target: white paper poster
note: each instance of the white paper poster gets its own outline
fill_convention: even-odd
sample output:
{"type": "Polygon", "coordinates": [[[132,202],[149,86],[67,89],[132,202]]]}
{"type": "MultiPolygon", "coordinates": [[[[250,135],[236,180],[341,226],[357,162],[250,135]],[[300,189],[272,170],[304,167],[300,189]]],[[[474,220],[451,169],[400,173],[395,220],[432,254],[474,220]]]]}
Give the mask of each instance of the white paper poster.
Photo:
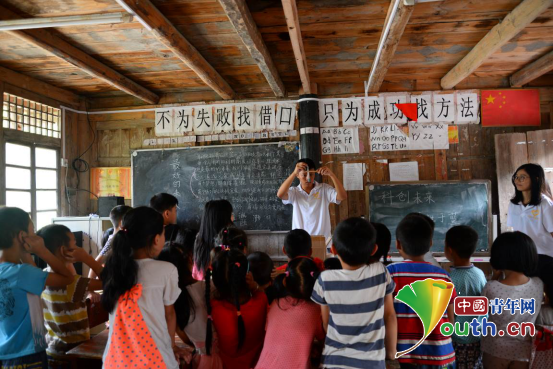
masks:
{"type": "Polygon", "coordinates": [[[383,97],[374,96],[370,96],[364,99],[364,124],[367,125],[377,124],[381,124],[386,122],[386,113],[384,101],[383,97]]]}
{"type": "Polygon", "coordinates": [[[470,123],[478,123],[478,109],[479,111],[478,95],[475,93],[457,93],[456,97],[457,99],[457,111],[456,122],[457,124],[470,123]]]}
{"type": "Polygon", "coordinates": [[[194,108],[194,132],[197,134],[208,133],[213,131],[213,115],[212,106],[207,106],[205,107],[198,107],[194,108]]]}
{"type": "Polygon", "coordinates": [[[255,123],[256,131],[260,131],[265,130],[271,131],[275,129],[275,104],[255,104],[255,112],[256,116],[255,123]]]}
{"type": "Polygon", "coordinates": [[[167,136],[172,134],[174,129],[174,112],[173,108],[159,108],[155,110],[155,132],[156,136],[167,136]]]}
{"type": "Polygon", "coordinates": [[[234,114],[233,105],[214,105],[214,127],[213,132],[232,132],[233,130],[234,114]]]}
{"type": "Polygon", "coordinates": [[[175,115],[174,132],[178,134],[188,133],[193,131],[193,109],[184,107],[182,108],[175,108],[175,115]]]}
{"type": "Polygon", "coordinates": [[[343,163],[343,183],[346,191],[363,190],[364,188],[364,183],[365,163],[343,163]]]}
{"type": "Polygon", "coordinates": [[[403,124],[407,122],[407,117],[404,116],[403,112],[396,107],[395,104],[402,104],[407,103],[407,95],[391,95],[384,98],[385,102],[387,117],[387,122],[392,123],[403,124]]]}
{"type": "Polygon", "coordinates": [[[447,149],[449,148],[448,130],[448,125],[444,123],[435,123],[423,124],[416,122],[410,122],[409,126],[410,144],[411,142],[410,150],[424,150],[447,149]]]}
{"type": "Polygon", "coordinates": [[[235,117],[234,126],[236,131],[246,131],[246,132],[255,130],[255,104],[246,104],[244,105],[237,105],[235,108],[235,117]]]}
{"type": "Polygon", "coordinates": [[[413,161],[411,162],[405,162],[389,163],[390,181],[418,181],[419,179],[418,162],[413,161]]]}
{"type": "Polygon", "coordinates": [[[335,127],[339,126],[339,117],[338,102],[337,100],[329,101],[323,101],[325,100],[319,102],[319,111],[320,127],[335,127]]]}
{"type": "Polygon", "coordinates": [[[432,112],[432,94],[428,93],[428,94],[415,95],[411,95],[411,103],[417,103],[417,122],[422,123],[427,123],[432,122],[433,117],[432,112]]]}
{"type": "Polygon", "coordinates": [[[281,131],[286,131],[291,130],[294,128],[296,112],[296,103],[290,103],[280,102],[277,104],[276,125],[276,130],[281,131]]]}
{"type": "Polygon", "coordinates": [[[454,123],[455,118],[455,111],[454,94],[441,94],[433,93],[433,110],[434,122],[454,123]]]}
{"type": "Polygon", "coordinates": [[[322,153],[323,155],[334,154],[346,154],[359,153],[359,145],[358,128],[321,128],[321,139],[322,153]]]}
{"type": "Polygon", "coordinates": [[[370,151],[385,151],[410,150],[410,141],[408,135],[403,132],[396,124],[389,124],[387,125],[371,126],[369,131],[370,151]]]}
{"type": "Polygon", "coordinates": [[[342,103],[342,118],[343,126],[357,126],[362,125],[363,121],[362,100],[358,99],[345,99],[341,101],[342,103]]]}

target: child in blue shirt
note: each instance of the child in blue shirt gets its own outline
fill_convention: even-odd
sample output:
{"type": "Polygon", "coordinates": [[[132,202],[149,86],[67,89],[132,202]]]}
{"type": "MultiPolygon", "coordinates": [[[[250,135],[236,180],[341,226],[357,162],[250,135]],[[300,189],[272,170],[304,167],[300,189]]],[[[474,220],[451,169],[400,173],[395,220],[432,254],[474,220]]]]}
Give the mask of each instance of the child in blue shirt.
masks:
{"type": "Polygon", "coordinates": [[[47,346],[45,338],[46,332],[40,300],[40,296],[45,286],[64,287],[71,283],[73,278],[70,272],[63,263],[47,250],[42,239],[34,234],[34,225],[28,214],[19,208],[9,207],[0,207],[0,356],[1,368],[15,368],[38,369],[47,367],[46,354],[45,350],[47,346]],[[30,253],[35,254],[50,265],[54,273],[47,273],[36,267],[30,253]]]}
{"type": "MultiPolygon", "coordinates": [[[[469,226],[462,225],[453,227],[446,232],[445,242],[445,256],[453,264],[450,268],[450,277],[455,287],[458,296],[481,296],[483,288],[486,284],[486,278],[483,271],[471,264],[470,258],[476,249],[478,241],[478,233],[469,226]]],[[[452,338],[456,356],[457,369],[477,369],[482,368],[482,354],[480,348],[480,337],[472,335],[469,331],[469,336],[458,336],[454,334],[452,338]]],[[[456,316],[455,319],[463,328],[466,322],[470,323],[474,317],[480,321],[483,316],[456,316]]]]}

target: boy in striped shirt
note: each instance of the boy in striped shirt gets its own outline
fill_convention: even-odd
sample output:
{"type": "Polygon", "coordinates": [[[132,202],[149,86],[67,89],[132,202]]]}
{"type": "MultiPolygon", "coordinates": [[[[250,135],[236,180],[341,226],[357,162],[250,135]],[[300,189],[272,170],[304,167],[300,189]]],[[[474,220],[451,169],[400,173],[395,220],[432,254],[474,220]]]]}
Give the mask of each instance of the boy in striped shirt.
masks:
{"type": "Polygon", "coordinates": [[[321,306],[323,325],[327,333],[321,365],[322,368],[364,368],[385,369],[385,358],[394,359],[396,351],[397,326],[392,297],[394,283],[385,267],[379,261],[368,264],[370,256],[374,254],[377,248],[375,244],[376,232],[373,226],[367,221],[361,218],[349,218],[338,225],[333,235],[331,252],[339,258],[343,268],[339,270],[328,270],[321,273],[315,284],[312,295],[312,300],[321,306]]]}
{"type": "MultiPolygon", "coordinates": [[[[419,216],[411,216],[407,215],[399,224],[396,230],[396,247],[405,261],[388,265],[388,270],[395,283],[394,298],[403,287],[416,281],[431,278],[452,282],[446,271],[442,269],[424,261],[424,255],[429,251],[432,244],[432,227],[425,219],[419,216]]],[[[448,322],[454,323],[453,302],[457,294],[454,289],[447,311],[447,317],[443,316],[431,333],[421,345],[414,350],[402,356],[398,360],[402,369],[455,369],[455,354],[450,337],[443,336],[440,332],[441,323],[448,322]]],[[[398,351],[404,351],[416,344],[424,336],[424,329],[421,321],[414,311],[407,305],[397,299],[394,303],[398,324],[398,332],[397,347],[398,351]]]]}

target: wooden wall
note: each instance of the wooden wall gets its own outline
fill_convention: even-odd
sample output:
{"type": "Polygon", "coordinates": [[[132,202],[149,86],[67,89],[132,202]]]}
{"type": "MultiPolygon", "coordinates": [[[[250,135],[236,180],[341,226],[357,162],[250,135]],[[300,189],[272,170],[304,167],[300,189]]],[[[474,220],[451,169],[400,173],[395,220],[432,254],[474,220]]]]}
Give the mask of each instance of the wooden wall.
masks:
{"type": "MultiPolygon", "coordinates": [[[[362,149],[360,154],[352,155],[327,155],[322,157],[323,163],[334,162],[328,166],[342,178],[342,162],[367,164],[366,181],[376,182],[389,180],[388,164],[392,162],[409,161],[417,161],[421,180],[454,180],[491,179],[494,190],[492,199],[494,215],[499,212],[497,187],[496,164],[494,146],[494,135],[502,133],[523,132],[531,130],[553,128],[553,121],[550,107],[553,103],[553,88],[540,88],[540,95],[542,102],[542,127],[524,128],[484,128],[480,125],[459,125],[459,144],[450,145],[449,150],[385,152],[369,152],[368,129],[360,128],[359,133],[362,149]]],[[[148,112],[110,113],[91,115],[91,120],[96,126],[98,134],[97,141],[97,166],[130,166],[130,154],[133,150],[153,147],[143,146],[143,140],[156,137],[154,131],[154,111],[148,112]]],[[[364,191],[349,191],[348,200],[337,206],[331,205],[331,217],[333,225],[346,217],[366,215],[364,191]]],[[[191,144],[155,146],[155,148],[166,148],[184,146],[191,144]]],[[[232,143],[230,142],[214,142],[218,145],[232,143]]],[[[292,140],[300,140],[297,136],[288,138],[292,140]]]]}

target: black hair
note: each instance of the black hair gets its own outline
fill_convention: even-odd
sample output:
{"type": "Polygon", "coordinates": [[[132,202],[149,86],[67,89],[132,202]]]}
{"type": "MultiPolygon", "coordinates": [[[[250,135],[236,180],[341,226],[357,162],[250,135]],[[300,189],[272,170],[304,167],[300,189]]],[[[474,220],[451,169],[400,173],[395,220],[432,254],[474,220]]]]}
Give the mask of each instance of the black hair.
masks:
{"type": "Polygon", "coordinates": [[[149,206],[157,211],[157,212],[162,213],[168,210],[172,210],[172,208],[178,205],[178,199],[174,196],[170,194],[166,193],[159,193],[155,195],[150,199],[149,206]]]}
{"type": "Polygon", "coordinates": [[[302,158],[296,162],[296,165],[300,163],[304,163],[307,164],[309,170],[315,170],[316,168],[315,164],[313,160],[309,158],[302,158]]]}
{"type": "Polygon", "coordinates": [[[273,261],[267,253],[261,252],[253,252],[247,256],[248,262],[250,266],[250,271],[252,274],[255,281],[261,286],[265,285],[271,282],[271,274],[274,267],[273,261]]]}
{"type": "Polygon", "coordinates": [[[195,281],[192,277],[191,271],[189,267],[189,262],[191,258],[191,250],[187,251],[183,245],[173,242],[167,242],[157,258],[159,260],[172,263],[177,268],[179,279],[178,285],[181,290],[181,292],[175,303],[175,309],[177,320],[177,325],[183,331],[189,321],[194,320],[195,308],[194,303],[186,287],[187,286],[194,283],[195,281]]]}
{"type": "Polygon", "coordinates": [[[231,217],[232,217],[233,209],[229,201],[221,199],[223,200],[213,200],[206,203],[204,209],[201,220],[199,231],[195,241],[194,250],[194,262],[198,271],[203,273],[208,267],[210,263],[210,252],[215,246],[215,238],[223,228],[227,227],[232,224],[231,217]]]}
{"type": "Polygon", "coordinates": [[[515,177],[520,170],[523,170],[527,172],[531,183],[531,197],[529,205],[540,205],[542,198],[541,199],[542,194],[546,195],[547,197],[552,198],[551,190],[545,176],[544,170],[539,164],[528,163],[522,165],[516,170],[511,179],[515,190],[515,194],[511,200],[512,204],[520,204],[523,200],[523,195],[521,191],[517,190],[515,182],[515,177]]]}
{"type": "Polygon", "coordinates": [[[340,258],[348,265],[355,266],[366,264],[375,247],[376,231],[374,227],[365,219],[357,217],[351,217],[339,223],[334,232],[332,239],[333,245],[340,258]]]}
{"type": "Polygon", "coordinates": [[[451,228],[446,232],[445,239],[445,245],[449,247],[454,250],[459,257],[463,259],[469,259],[471,255],[475,252],[477,246],[478,240],[478,234],[472,227],[465,225],[459,225],[451,228]]]}
{"type": "Polygon", "coordinates": [[[403,251],[408,255],[414,257],[424,255],[430,250],[433,232],[431,225],[427,220],[420,216],[407,215],[403,218],[396,228],[396,239],[400,241],[403,251]]]}
{"type": "Polygon", "coordinates": [[[185,254],[191,258],[193,258],[194,245],[195,241],[198,231],[194,229],[190,229],[185,227],[179,227],[175,238],[174,243],[178,244],[182,249],[185,254]]]}
{"type": "Polygon", "coordinates": [[[102,303],[107,312],[112,312],[119,298],[137,284],[138,265],[134,258],[135,250],[149,247],[154,243],[155,236],[163,234],[164,230],[163,225],[163,218],[161,214],[149,207],[142,206],[129,210],[123,218],[122,226],[124,229],[116,234],[113,238],[112,245],[112,250],[108,257],[104,268],[101,274],[101,278],[103,285],[102,303]]]}
{"type": "Polygon", "coordinates": [[[324,264],[325,270],[338,270],[342,269],[342,266],[340,260],[336,257],[330,257],[324,260],[324,264]]]}
{"type": "Polygon", "coordinates": [[[375,253],[369,258],[369,262],[373,262],[378,261],[383,258],[383,262],[386,263],[391,243],[391,233],[385,225],[381,223],[371,222],[376,231],[376,240],[375,242],[378,247],[375,253]]]}
{"type": "Polygon", "coordinates": [[[293,259],[299,256],[310,256],[312,249],[312,243],[311,236],[305,230],[301,229],[295,229],[288,232],[285,237],[284,242],[284,250],[286,254],[289,259],[293,259]]]}
{"type": "Polygon", "coordinates": [[[46,248],[54,255],[60,247],[65,246],[69,244],[70,240],[68,233],[71,233],[71,230],[67,227],[63,225],[59,224],[50,224],[40,229],[37,233],[37,235],[43,238],[46,248]]]}
{"type": "MultiPolygon", "coordinates": [[[[225,300],[234,304],[237,310],[238,332],[238,343],[237,350],[240,350],[244,342],[246,333],[243,318],[240,312],[241,305],[240,300],[241,294],[249,292],[246,280],[246,276],[248,269],[248,262],[246,256],[241,252],[237,250],[229,249],[231,250],[218,252],[212,263],[213,282],[219,294],[220,299],[225,300]]],[[[208,297],[209,287],[208,278],[206,278],[206,307],[210,302],[208,297]]],[[[206,337],[206,350],[209,342],[209,347],[211,347],[211,337],[206,337]]],[[[210,331],[211,321],[208,319],[207,333],[210,331]]],[[[208,315],[210,315],[211,308],[208,308],[208,315]]]]}
{"type": "Polygon", "coordinates": [[[498,270],[510,270],[522,273],[529,277],[537,275],[538,256],[535,244],[531,238],[522,232],[517,231],[503,233],[498,236],[492,245],[490,256],[490,263],[493,269],[498,270]]]}
{"type": "Polygon", "coordinates": [[[248,246],[248,241],[247,234],[242,230],[238,228],[234,227],[224,227],[219,233],[216,238],[216,247],[222,247],[226,248],[235,249],[246,253],[248,246]]]}
{"type": "Polygon", "coordinates": [[[113,208],[110,212],[110,219],[115,230],[118,227],[122,220],[124,215],[131,209],[133,209],[129,206],[125,205],[118,205],[113,208]]]}
{"type": "Polygon", "coordinates": [[[277,299],[288,297],[295,299],[295,304],[304,301],[310,301],[314,285],[320,273],[320,272],[315,262],[309,258],[297,258],[289,262],[285,273],[281,274],[275,279],[274,284],[276,291],[276,295],[277,299]]]}
{"type": "Polygon", "coordinates": [[[13,239],[18,236],[19,232],[28,232],[30,220],[29,214],[20,208],[0,206],[0,250],[11,248],[13,245],[13,239]]]}
{"type": "Polygon", "coordinates": [[[434,220],[427,215],[422,213],[417,212],[413,212],[408,214],[407,213],[406,217],[415,216],[415,217],[419,217],[427,221],[431,227],[432,231],[432,235],[433,235],[435,227],[435,223],[434,220]]]}

